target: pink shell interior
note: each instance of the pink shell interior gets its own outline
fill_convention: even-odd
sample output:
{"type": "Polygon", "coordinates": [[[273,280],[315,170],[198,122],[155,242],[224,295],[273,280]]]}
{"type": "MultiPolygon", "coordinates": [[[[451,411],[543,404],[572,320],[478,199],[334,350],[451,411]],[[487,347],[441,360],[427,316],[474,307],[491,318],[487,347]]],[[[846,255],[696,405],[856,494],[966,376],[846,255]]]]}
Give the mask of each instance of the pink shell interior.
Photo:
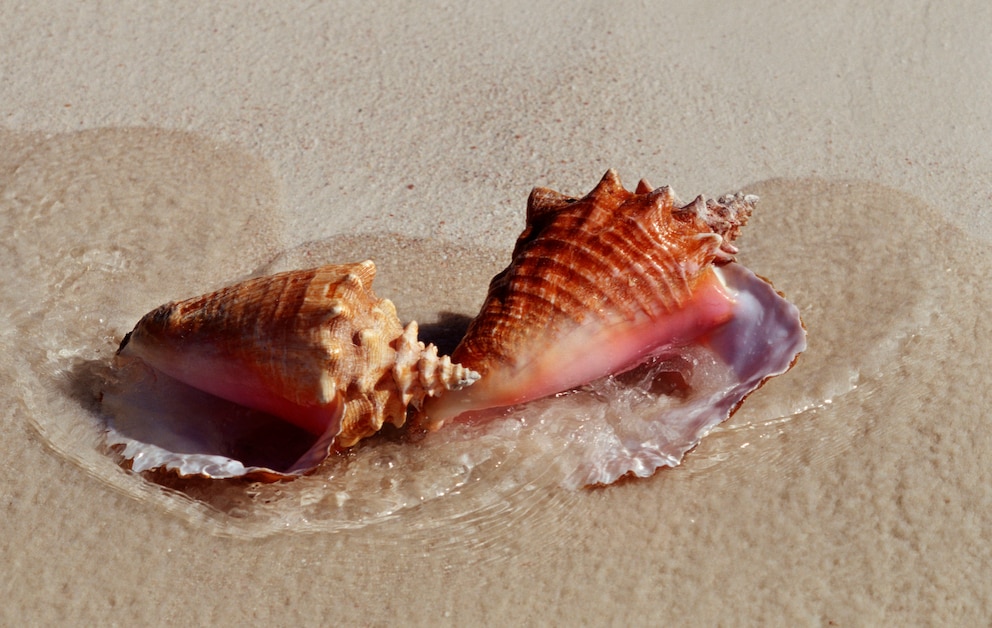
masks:
{"type": "Polygon", "coordinates": [[[678,465],[685,453],[718,424],[726,420],[747,395],[754,391],[768,378],[786,372],[807,344],[798,309],[776,292],[772,286],[738,263],[730,263],[716,270],[736,301],[732,319],[700,340],[679,348],[665,348],[640,366],[620,375],[610,375],[580,390],[574,404],[574,422],[560,428],[572,432],[564,485],[571,487],[611,483],[625,475],[647,477],[661,467],[678,465]]]}
{"type": "Polygon", "coordinates": [[[238,405],[190,386],[149,367],[139,360],[133,360],[118,372],[119,380],[104,390],[102,404],[108,424],[107,445],[120,448],[120,453],[136,473],[161,469],[175,472],[181,476],[199,476],[219,479],[243,477],[271,480],[296,477],[312,470],[327,458],[339,429],[338,422],[331,422],[324,433],[317,435],[270,415],[238,405]]]}
{"type": "Polygon", "coordinates": [[[318,437],[329,430],[338,431],[344,408],[343,400],[339,397],[323,405],[305,406],[294,403],[276,392],[252,370],[245,368],[243,362],[219,354],[216,347],[206,343],[195,345],[191,343],[180,350],[166,346],[154,339],[133,338],[123,344],[118,354],[124,359],[134,357],[154,366],[156,371],[210,394],[248,408],[252,408],[284,419],[318,437]]]}

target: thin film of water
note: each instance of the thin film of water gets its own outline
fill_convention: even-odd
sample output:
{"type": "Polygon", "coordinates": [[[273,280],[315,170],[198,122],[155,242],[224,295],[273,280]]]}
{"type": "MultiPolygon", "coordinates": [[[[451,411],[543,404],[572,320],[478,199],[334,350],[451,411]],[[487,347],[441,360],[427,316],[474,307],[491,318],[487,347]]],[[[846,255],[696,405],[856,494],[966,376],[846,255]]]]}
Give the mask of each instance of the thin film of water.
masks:
{"type": "MultiPolygon", "coordinates": [[[[86,132],[39,141],[17,162],[3,188],[2,229],[5,241],[14,242],[2,261],[21,272],[4,284],[4,302],[11,315],[4,329],[4,377],[12,382],[28,420],[53,450],[103,484],[156,505],[214,533],[241,536],[364,528],[403,517],[407,535],[441,536],[451,542],[497,547],[513,521],[539,522],[552,535],[580,513],[584,492],[561,489],[562,470],[570,466],[568,444],[552,440],[541,426],[574,419],[575,407],[544,406],[540,419],[526,410],[484,427],[463,426],[442,431],[416,444],[385,434],[326,464],[314,476],[274,485],[137,476],[122,469],[102,445],[98,399],[116,345],[141,314],[162,302],[203,292],[248,276],[290,268],[374,258],[379,268],[375,291],[394,300],[403,320],[417,319],[428,337],[448,352],[481,302],[490,277],[508,261],[508,252],[388,235],[354,235],[278,250],[278,196],[267,166],[231,148],[219,149],[195,137],[152,130],[86,132]]],[[[809,348],[789,374],[771,381],[752,396],[729,422],[713,431],[687,458],[680,473],[719,472],[721,462],[743,447],[759,447],[770,471],[793,463],[777,436],[796,430],[815,430],[824,409],[841,396],[860,393],[883,379],[913,335],[926,333],[940,290],[933,263],[940,253],[924,224],[933,224],[929,210],[908,196],[866,183],[803,181],[767,181],[746,188],[763,199],[740,244],[741,260],[798,304],[809,332],[809,348]]]]}

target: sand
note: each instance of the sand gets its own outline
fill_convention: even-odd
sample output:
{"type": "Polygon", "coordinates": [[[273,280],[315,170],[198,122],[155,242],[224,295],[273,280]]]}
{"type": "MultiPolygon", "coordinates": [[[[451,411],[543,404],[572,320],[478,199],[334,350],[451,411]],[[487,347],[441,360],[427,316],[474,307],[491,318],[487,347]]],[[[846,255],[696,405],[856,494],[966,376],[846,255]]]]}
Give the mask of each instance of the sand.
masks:
{"type": "Polygon", "coordinates": [[[990,203],[992,10],[982,2],[869,8],[767,3],[730,7],[687,2],[669,6],[502,3],[500,7],[424,6],[270,8],[254,2],[224,5],[0,5],[0,235],[7,244],[0,290],[0,393],[5,411],[0,441],[0,562],[4,567],[0,623],[370,625],[572,624],[981,625],[990,621],[992,477],[987,469],[991,298],[981,290],[992,268],[990,203]],[[377,257],[383,268],[376,287],[411,317],[457,328],[479,303],[488,277],[506,262],[532,185],[584,194],[612,166],[630,186],[643,176],[690,197],[745,190],[763,198],[741,242],[742,260],[785,292],[803,311],[811,346],[791,372],[763,388],[675,469],[598,490],[566,491],[490,440],[471,468],[440,468],[415,452],[359,455],[347,475],[267,488],[187,485],[181,494],[121,470],[101,449],[92,400],[103,368],[123,334],[148,308],[264,270],[342,255],[377,257]]]}

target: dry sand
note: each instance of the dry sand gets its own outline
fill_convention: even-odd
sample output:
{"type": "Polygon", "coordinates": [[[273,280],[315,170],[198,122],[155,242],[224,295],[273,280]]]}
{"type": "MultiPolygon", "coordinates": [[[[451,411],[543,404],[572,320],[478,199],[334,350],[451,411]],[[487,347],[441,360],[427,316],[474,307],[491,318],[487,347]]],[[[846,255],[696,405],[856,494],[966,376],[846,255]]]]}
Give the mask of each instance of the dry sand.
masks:
{"type": "Polygon", "coordinates": [[[941,6],[918,2],[873,8],[765,3],[738,8],[688,2],[667,6],[534,4],[335,7],[269,10],[261,1],[226,5],[0,5],[0,235],[5,240],[0,363],[4,414],[0,445],[0,563],[4,566],[0,623],[368,625],[576,624],[983,625],[992,619],[992,548],[988,356],[992,347],[991,298],[981,290],[991,271],[992,129],[992,8],[978,1],[941,6]],[[318,481],[265,489],[187,486],[181,495],[121,470],[99,450],[88,389],[129,325],[151,306],[294,260],[366,253],[386,260],[378,289],[419,319],[471,313],[523,224],[524,199],[534,184],[584,194],[610,166],[631,185],[642,176],[691,196],[744,189],[763,198],[742,242],[742,259],[799,304],[809,329],[810,349],[790,373],[764,388],[676,469],[599,490],[574,492],[481,465],[471,485],[443,486],[419,507],[423,486],[389,507],[375,502],[379,494],[401,499],[404,468],[372,457],[355,471],[365,510],[331,517],[332,489],[318,481]]]}

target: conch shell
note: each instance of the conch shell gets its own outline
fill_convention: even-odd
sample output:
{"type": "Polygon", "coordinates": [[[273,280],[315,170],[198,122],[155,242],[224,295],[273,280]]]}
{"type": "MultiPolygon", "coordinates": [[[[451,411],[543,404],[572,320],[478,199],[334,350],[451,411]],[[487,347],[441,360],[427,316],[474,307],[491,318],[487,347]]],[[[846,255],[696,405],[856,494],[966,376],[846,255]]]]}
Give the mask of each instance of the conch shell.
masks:
{"type": "MultiPolygon", "coordinates": [[[[474,383],[479,375],[437,355],[436,347],[418,342],[415,321],[403,329],[391,301],[377,298],[370,288],[377,269],[371,260],[355,264],[325,266],[252,279],[203,296],[164,305],[145,315],[124,339],[118,352],[118,362],[125,363],[136,358],[156,372],[196,389],[247,408],[283,419],[317,438],[319,448],[346,448],[379,431],[386,422],[398,427],[404,425],[409,407],[419,408],[424,399],[474,383]]],[[[182,459],[184,473],[215,476],[202,465],[189,467],[189,459],[182,459]]],[[[321,458],[311,452],[307,459],[321,458]]]]}
{"type": "MultiPolygon", "coordinates": [[[[623,373],[651,360],[674,363],[695,361],[694,347],[716,341],[715,357],[745,379],[724,384],[714,397],[693,406],[713,408],[718,421],[708,416],[692,429],[695,441],[715,423],[725,419],[744,397],[770,376],[787,370],[806,343],[797,309],[745,268],[728,273],[737,250],[732,244],[753,211],[757,197],[740,194],[726,196],[717,201],[699,197],[684,206],[669,187],[654,188],[643,179],[634,192],[624,189],[615,170],[609,170],[592,192],[579,200],[542,187],[534,189],[528,201],[526,227],[518,240],[509,266],[493,278],[482,308],[451,358],[482,375],[476,386],[426,402],[416,421],[431,431],[452,420],[479,420],[515,405],[576,388],[608,375],[623,373]],[[744,333],[739,342],[725,336],[728,330],[744,333]],[[776,324],[762,327],[764,317],[776,324]],[[775,342],[782,350],[768,351],[775,342]]],[[[686,420],[696,421],[701,410],[686,420]]]]}

